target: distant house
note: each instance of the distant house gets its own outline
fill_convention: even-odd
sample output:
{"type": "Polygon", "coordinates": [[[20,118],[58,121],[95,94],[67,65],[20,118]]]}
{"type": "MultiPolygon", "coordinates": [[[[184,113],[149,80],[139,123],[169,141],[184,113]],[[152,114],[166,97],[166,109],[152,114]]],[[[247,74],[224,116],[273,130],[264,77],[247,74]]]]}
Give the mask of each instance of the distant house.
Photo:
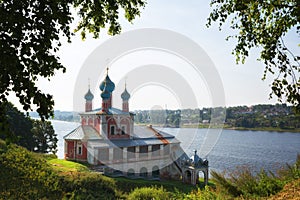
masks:
{"type": "Polygon", "coordinates": [[[95,166],[96,169],[103,170],[105,174],[114,175],[119,175],[131,177],[182,179],[188,183],[196,184],[199,170],[204,172],[206,184],[208,180],[208,163],[191,160],[180,147],[180,143],[174,136],[158,130],[151,126],[134,126],[134,113],[129,111],[129,103],[130,95],[125,85],[124,91],[121,95],[122,101],[122,109],[117,109],[112,106],[112,94],[116,85],[112,82],[107,74],[100,86],[102,102],[102,107],[98,109],[93,109],[93,95],[89,88],[84,97],[86,101],[85,106],[85,112],[80,113],[81,125],[64,137],[65,143],[65,159],[72,160],[83,161],[95,166]],[[195,175],[195,165],[198,171],[195,175]]]}

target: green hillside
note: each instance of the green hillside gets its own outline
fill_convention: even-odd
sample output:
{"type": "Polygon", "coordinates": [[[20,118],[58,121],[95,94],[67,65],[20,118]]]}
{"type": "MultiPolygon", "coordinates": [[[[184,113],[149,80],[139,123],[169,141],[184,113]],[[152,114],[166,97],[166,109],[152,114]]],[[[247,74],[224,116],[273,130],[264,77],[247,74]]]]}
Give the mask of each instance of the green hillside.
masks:
{"type": "Polygon", "coordinates": [[[118,198],[115,182],[111,179],[96,173],[89,172],[86,167],[77,163],[62,161],[59,165],[55,164],[51,164],[51,161],[47,162],[48,156],[43,156],[43,155],[30,152],[24,148],[13,144],[7,145],[2,141],[0,143],[0,164],[1,168],[0,173],[0,199],[104,199],[114,199],[118,198]]]}
{"type": "Polygon", "coordinates": [[[164,181],[134,180],[123,178],[110,178],[102,175],[96,172],[90,171],[89,167],[83,164],[57,159],[54,155],[33,153],[14,144],[7,145],[4,141],[0,140],[0,199],[165,199],[252,199],[295,199],[300,198],[299,194],[300,186],[299,182],[300,178],[300,154],[294,165],[284,167],[277,175],[269,174],[262,170],[259,174],[254,174],[250,171],[246,169],[238,168],[230,174],[225,174],[212,172],[212,179],[207,187],[199,186],[196,187],[176,181],[164,181]]]}

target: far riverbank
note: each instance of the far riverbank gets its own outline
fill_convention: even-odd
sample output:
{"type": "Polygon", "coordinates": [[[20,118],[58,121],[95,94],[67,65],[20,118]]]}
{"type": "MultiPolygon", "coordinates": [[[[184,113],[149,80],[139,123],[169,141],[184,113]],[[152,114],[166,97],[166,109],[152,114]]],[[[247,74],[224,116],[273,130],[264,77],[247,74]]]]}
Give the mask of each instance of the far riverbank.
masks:
{"type": "Polygon", "coordinates": [[[222,127],[221,125],[217,125],[201,124],[196,124],[195,126],[191,125],[183,125],[180,127],[185,128],[221,128],[229,130],[239,130],[244,131],[242,130],[249,131],[262,131],[279,132],[287,132],[300,133],[300,128],[283,129],[278,127],[255,127],[251,128],[247,127],[234,127],[226,125],[226,124],[222,127]]]}
{"type": "MultiPolygon", "coordinates": [[[[163,124],[152,124],[152,126],[160,127],[175,128],[198,128],[202,129],[215,128],[220,128],[228,130],[237,130],[244,131],[242,130],[249,131],[263,131],[276,132],[280,132],[284,133],[285,132],[300,133],[300,128],[283,129],[278,127],[256,127],[252,128],[244,127],[234,127],[226,125],[220,125],[202,124],[184,124],[179,127],[166,126],[163,124]]],[[[150,124],[141,123],[137,123],[134,125],[141,126],[146,126],[150,124]]]]}

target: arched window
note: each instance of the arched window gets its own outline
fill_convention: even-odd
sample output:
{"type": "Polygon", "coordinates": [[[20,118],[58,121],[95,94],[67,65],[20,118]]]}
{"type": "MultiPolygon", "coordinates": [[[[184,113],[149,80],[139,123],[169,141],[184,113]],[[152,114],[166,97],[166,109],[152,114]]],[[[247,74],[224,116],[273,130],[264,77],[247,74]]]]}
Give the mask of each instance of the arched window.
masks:
{"type": "Polygon", "coordinates": [[[134,176],[135,174],[134,168],[133,170],[132,168],[128,170],[127,175],[130,177],[134,176]]]}
{"type": "Polygon", "coordinates": [[[158,166],[153,166],[152,171],[152,176],[156,178],[158,178],[160,174],[160,172],[158,166]]]}
{"type": "Polygon", "coordinates": [[[82,144],[83,143],[79,142],[77,144],[77,153],[78,155],[82,155],[82,144]]]}
{"type": "Polygon", "coordinates": [[[111,135],[115,135],[116,134],[115,125],[111,125],[110,128],[110,133],[111,135]]]}
{"type": "Polygon", "coordinates": [[[140,170],[140,176],[143,177],[147,177],[148,176],[147,169],[148,168],[142,167],[140,170]]]}
{"type": "Polygon", "coordinates": [[[184,177],[185,181],[184,182],[188,183],[192,183],[191,176],[192,175],[190,171],[188,170],[186,170],[184,174],[185,178],[184,177]]]}

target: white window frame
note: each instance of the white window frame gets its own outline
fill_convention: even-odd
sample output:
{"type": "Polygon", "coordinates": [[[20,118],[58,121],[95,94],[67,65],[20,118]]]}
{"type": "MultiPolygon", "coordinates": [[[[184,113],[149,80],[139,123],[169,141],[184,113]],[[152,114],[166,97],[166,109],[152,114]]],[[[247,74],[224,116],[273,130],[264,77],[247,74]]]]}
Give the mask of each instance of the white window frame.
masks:
{"type": "Polygon", "coordinates": [[[83,150],[82,145],[82,143],[80,142],[78,143],[77,144],[77,153],[76,151],[77,155],[82,155],[83,150]]]}

